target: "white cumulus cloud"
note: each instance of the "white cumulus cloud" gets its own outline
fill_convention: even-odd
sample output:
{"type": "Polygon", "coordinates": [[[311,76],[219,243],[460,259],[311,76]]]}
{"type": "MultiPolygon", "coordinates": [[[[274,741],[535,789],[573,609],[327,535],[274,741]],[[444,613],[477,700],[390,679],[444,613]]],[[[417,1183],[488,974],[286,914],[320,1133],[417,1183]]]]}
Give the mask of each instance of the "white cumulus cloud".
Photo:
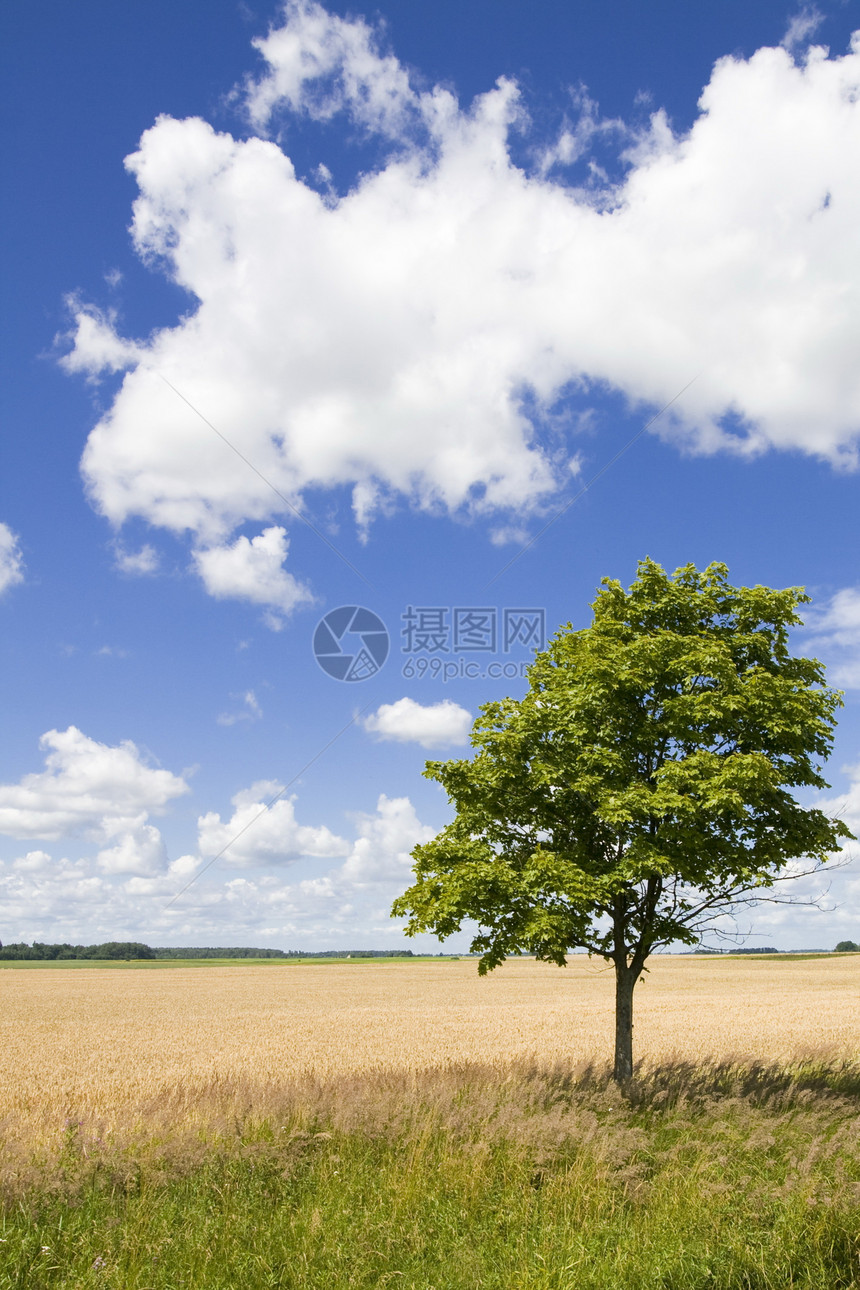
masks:
{"type": "MultiPolygon", "coordinates": [[[[312,599],[308,590],[283,568],[289,545],[285,529],[279,526],[272,526],[250,539],[242,534],[230,545],[213,546],[194,552],[195,564],[208,592],[215,597],[243,599],[287,614],[297,606],[312,599]]],[[[278,616],[270,614],[268,621],[274,627],[281,625],[278,616]]]]}
{"type": "Polygon", "coordinates": [[[110,939],[140,939],[151,944],[274,944],[284,948],[351,944],[383,946],[401,942],[401,928],[388,917],[391,900],[410,881],[412,847],[433,837],[433,829],[421,823],[409,799],[380,795],[373,811],[356,815],[351,839],[341,838],[324,825],[308,826],[296,820],[295,799],[281,798],[265,809],[282,786],[263,780],[234,795],[229,819],[211,811],[198,819],[199,846],[169,863],[160,831],[147,821],[147,812],[159,810],[184,787],[178,778],[152,780],[134,745],[102,746],[73,731],[60,755],[50,731],[43,746],[53,749],[46,772],[0,790],[3,830],[18,836],[82,836],[98,843],[92,853],[72,859],[35,848],[0,860],[0,904],[3,908],[4,940],[94,942],[110,939]],[[286,882],[283,865],[301,858],[317,861],[314,875],[286,882]],[[219,864],[210,868],[206,862],[235,838],[219,864]]]}
{"type": "Polygon", "coordinates": [[[586,403],[591,386],[615,388],[641,409],[660,407],[697,379],[654,430],[700,452],[794,450],[847,467],[856,466],[860,401],[860,34],[847,53],[795,48],[812,31],[812,11],[796,21],[789,44],[716,63],[690,132],[679,136],[659,110],[644,136],[615,123],[623,177],[599,190],[570,170],[600,127],[593,104],[581,93],[582,123],[564,125],[556,143],[534,137],[534,169],[512,160],[510,134],[530,129],[517,85],[506,79],[464,106],[446,88],[419,89],[367,22],[333,15],[309,0],[289,0],[277,25],[256,44],[266,67],[243,91],[251,122],[289,140],[289,121],[303,115],[377,145],[377,159],[341,192],[316,189],[272,138],[236,138],[199,119],[158,118],[126,164],[140,187],[132,221],[136,251],[187,291],[193,308],[142,342],[122,340],[110,316],[80,305],[69,368],[88,372],[130,365],[112,405],[89,436],[82,467],[93,503],[116,524],[134,516],[195,538],[197,566],[209,591],[288,612],[306,593],[282,568],[285,539],[277,526],[228,542],[238,525],[284,514],[271,486],[298,504],[304,490],[351,486],[360,525],[393,498],[424,509],[528,514],[569,478],[573,449],[560,408],[571,389],[586,403]],[[207,416],[268,482],[241,464],[197,414],[207,416]]]}
{"type": "Polygon", "coordinates": [[[170,801],[189,791],[184,779],[166,770],[148,765],[133,742],[127,741],[115,746],[100,744],[72,725],[65,731],[50,730],[40,738],[40,746],[45,752],[45,770],[24,775],[17,783],[0,785],[0,833],[19,838],[57,839],[74,836],[87,836],[107,840],[145,829],[148,814],[162,812],[170,801]]]}
{"type": "Polygon", "coordinates": [[[283,790],[275,781],[261,781],[235,795],[231,800],[235,809],[231,818],[223,821],[217,812],[209,812],[198,820],[200,853],[206,856],[215,855],[230,843],[226,862],[236,865],[255,865],[292,861],[304,856],[317,857],[334,857],[349,854],[349,844],[324,826],[319,827],[300,825],[295,817],[294,798],[282,797],[266,810],[266,803],[283,790]]]}
{"type": "Polygon", "coordinates": [[[151,544],[146,543],[138,551],[128,551],[119,542],[115,548],[115,564],[117,569],[124,573],[135,576],[144,576],[152,574],[158,570],[160,561],[158,554],[151,544]]]}
{"type": "MultiPolygon", "coordinates": [[[[297,825],[292,801],[258,847],[252,841],[257,824],[249,828],[244,848],[230,849],[219,864],[204,872],[205,854],[187,854],[158,870],[158,839],[152,837],[147,869],[146,834],[140,834],[137,853],[119,839],[94,857],[72,860],[35,849],[0,865],[0,903],[3,909],[4,940],[94,942],[112,939],[142,940],[151,944],[272,945],[284,948],[376,947],[402,943],[402,923],[389,917],[391,900],[412,881],[412,848],[431,839],[436,829],[422,823],[409,799],[380,795],[374,810],[357,816],[352,841],[337,839],[325,829],[297,825]],[[284,843],[320,862],[315,875],[288,882],[279,863],[286,858],[284,843]],[[230,874],[231,864],[245,870],[241,875],[230,874]]],[[[754,931],[782,947],[810,945],[831,946],[846,936],[857,940],[857,903],[860,893],[855,844],[848,844],[842,858],[855,860],[850,866],[798,881],[796,896],[812,899],[830,883],[821,911],[764,906],[749,917],[754,931]]],[[[206,848],[226,839],[231,827],[244,827],[279,785],[261,782],[235,798],[233,818],[223,823],[215,813],[200,820],[206,848]]],[[[855,832],[860,831],[860,773],[854,770],[847,794],[818,800],[820,805],[845,819],[855,832]]],[[[436,950],[434,938],[424,937],[412,946],[436,950]]],[[[259,823],[272,820],[271,811],[259,823]]]]}
{"type": "Polygon", "coordinates": [[[27,853],[13,862],[13,866],[16,871],[22,873],[36,873],[45,871],[52,865],[52,858],[48,853],[42,850],[34,850],[27,853]]]}
{"type": "Polygon", "coordinates": [[[412,115],[420,102],[411,90],[407,73],[394,56],[380,56],[373,30],[361,18],[341,18],[328,12],[318,3],[286,3],[284,25],[271,29],[267,37],[252,42],[267,64],[267,73],[257,81],[249,78],[247,99],[248,113],[257,126],[265,127],[275,109],[285,105],[298,114],[304,112],[318,120],[326,120],[348,107],[354,111],[369,128],[396,140],[412,122],[412,115]]]}
{"type": "Polygon", "coordinates": [[[7,524],[0,522],[0,596],[9,588],[24,581],[23,560],[18,537],[7,524]]]}
{"type": "Polygon", "coordinates": [[[67,337],[58,337],[58,342],[70,341],[73,347],[60,360],[62,366],[70,373],[82,373],[90,377],[96,377],[106,372],[111,373],[131,368],[142,356],[142,348],[136,344],[120,337],[116,331],[117,320],[115,311],[102,311],[92,305],[83,303],[76,296],[69,296],[66,302],[75,319],[74,330],[67,337]]]}
{"type": "Polygon", "coordinates": [[[382,793],[378,800],[375,815],[361,815],[357,821],[358,834],[351,851],[335,878],[335,885],[339,887],[348,884],[360,887],[375,883],[400,883],[400,890],[411,881],[412,860],[411,851],[417,844],[427,842],[434,836],[435,830],[421,823],[409,798],[389,798],[382,793]]]}
{"type": "MultiPolygon", "coordinates": [[[[89,857],[73,861],[38,850],[14,861],[8,873],[0,861],[0,900],[4,913],[4,941],[33,940],[85,943],[119,939],[143,940],[158,945],[175,925],[164,905],[180,883],[187,882],[200,863],[199,858],[183,856],[155,876],[130,855],[126,859],[132,861],[113,868],[89,857]]],[[[213,931],[205,906],[197,912],[197,928],[213,931]]]]}
{"type": "Polygon", "coordinates": [[[168,863],[166,851],[160,831],[152,825],[143,824],[134,830],[122,833],[114,845],[98,852],[96,859],[101,870],[109,874],[132,874],[145,876],[161,874],[167,867],[168,863]]]}
{"type": "Polygon", "coordinates": [[[451,700],[445,700],[429,705],[422,705],[407,696],[393,703],[381,705],[376,712],[364,719],[363,724],[366,730],[384,740],[417,743],[428,749],[467,744],[473,718],[469,712],[451,700]]]}

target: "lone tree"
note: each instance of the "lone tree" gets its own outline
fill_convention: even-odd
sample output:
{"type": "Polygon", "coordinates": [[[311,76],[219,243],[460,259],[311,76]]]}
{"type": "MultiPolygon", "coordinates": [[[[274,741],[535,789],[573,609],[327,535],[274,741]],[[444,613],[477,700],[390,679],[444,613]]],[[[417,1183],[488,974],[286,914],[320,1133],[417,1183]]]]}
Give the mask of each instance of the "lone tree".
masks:
{"type": "Polygon", "coordinates": [[[530,669],[527,696],[483,705],[472,732],[474,759],[427,763],[425,776],[444,785],[457,816],[436,838],[413,849],[415,882],[393,905],[393,916],[408,917],[407,934],[431,931],[446,938],[471,919],[479,925],[471,949],[481,953],[480,974],[520,951],[563,966],[570,948],[583,949],[614,963],[616,989],[615,1080],[632,1078],[633,990],[655,948],[679,942],[692,945],[739,901],[754,903],[801,858],[815,868],[851,834],[843,822],[795,801],[793,789],[828,787],[819,770],[830,751],[840,693],[825,687],[821,663],[789,654],[787,629],[801,622],[796,607],[810,599],[800,588],[733,587],[724,564],[680,567],[672,576],[647,558],[628,592],[617,581],[604,578],[593,606],[593,623],[583,630],[563,626],[530,669]]]}

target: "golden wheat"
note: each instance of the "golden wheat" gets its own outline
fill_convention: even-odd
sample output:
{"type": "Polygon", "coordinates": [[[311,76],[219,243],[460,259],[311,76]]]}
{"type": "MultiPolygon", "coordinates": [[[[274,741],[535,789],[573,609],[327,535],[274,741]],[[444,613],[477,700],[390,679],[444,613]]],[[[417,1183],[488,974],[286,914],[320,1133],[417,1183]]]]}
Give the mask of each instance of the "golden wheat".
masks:
{"type": "MultiPolygon", "coordinates": [[[[278,1086],[308,1075],[323,1079],[371,1071],[418,1071],[473,1062],[500,1066],[511,1061],[604,1063],[612,1051],[613,980],[605,965],[576,956],[564,970],[527,960],[512,960],[487,978],[478,978],[474,961],[183,968],[162,971],[11,969],[0,972],[0,1117],[9,1124],[56,1123],[58,1115],[112,1122],[118,1114],[220,1082],[278,1086]]],[[[650,1064],[671,1059],[787,1061],[812,1050],[856,1058],[860,1049],[860,958],[764,961],[659,956],[636,992],[636,1056],[650,1064]]]]}

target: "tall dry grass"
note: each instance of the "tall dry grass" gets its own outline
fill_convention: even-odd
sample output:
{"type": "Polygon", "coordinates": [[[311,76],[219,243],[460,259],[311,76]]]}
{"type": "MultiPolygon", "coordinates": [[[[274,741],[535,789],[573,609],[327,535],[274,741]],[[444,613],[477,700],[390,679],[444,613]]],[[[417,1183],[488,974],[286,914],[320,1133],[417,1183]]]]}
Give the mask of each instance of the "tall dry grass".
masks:
{"type": "Polygon", "coordinates": [[[12,1116],[1,1125],[0,1196],[8,1199],[45,1189],[70,1196],[94,1183],[124,1186],[144,1169],[150,1181],[189,1175],[214,1155],[227,1159],[278,1162],[287,1170],[319,1140],[332,1138],[418,1144],[442,1138],[448,1151],[479,1155],[501,1145],[515,1150],[537,1170],[583,1155],[600,1174],[637,1193],[657,1136],[694,1144],[718,1165],[732,1141],[744,1143],[744,1151],[768,1151],[778,1141],[783,1156],[795,1139],[803,1142],[804,1171],[816,1157],[848,1152],[857,1162],[860,1202],[860,1063],[810,1053],[804,1060],[781,1065],[746,1061],[697,1062],[677,1060],[641,1066],[633,1084],[622,1093],[611,1078],[611,1064],[537,1064],[520,1059],[492,1065],[467,1063],[426,1071],[363,1071],[323,1076],[307,1072],[276,1082],[218,1076],[201,1085],[176,1086],[108,1118],[89,1114],[42,1122],[39,1137],[15,1133],[12,1116]]]}
{"type": "Polygon", "coordinates": [[[72,1121],[36,1152],[5,1160],[0,1218],[0,1290],[177,1290],[373,1290],[392,1284],[408,1290],[750,1290],[834,1290],[856,1286],[860,1252],[860,1064],[809,1061],[793,1065],[666,1063],[642,1072],[628,1099],[612,1084],[608,1069],[474,1064],[427,1071],[362,1071],[323,1078],[307,1073],[276,1085],[223,1080],[161,1098],[136,1125],[72,1121]]]}

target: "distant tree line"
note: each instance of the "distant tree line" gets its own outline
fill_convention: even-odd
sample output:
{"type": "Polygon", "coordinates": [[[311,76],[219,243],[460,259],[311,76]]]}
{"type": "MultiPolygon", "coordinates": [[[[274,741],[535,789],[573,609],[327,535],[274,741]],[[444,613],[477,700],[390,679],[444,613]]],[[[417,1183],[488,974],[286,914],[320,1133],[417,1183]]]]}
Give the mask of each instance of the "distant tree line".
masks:
{"type": "Polygon", "coordinates": [[[133,942],[110,942],[94,945],[51,944],[35,942],[30,945],[23,943],[15,943],[4,945],[0,941],[0,960],[64,960],[77,959],[100,960],[123,960],[152,959],[156,957],[155,951],[145,944],[133,942]]]}
{"type": "MultiPolygon", "coordinates": [[[[30,945],[22,942],[4,945],[0,940],[0,960],[124,960],[240,958],[280,959],[333,958],[393,958],[414,957],[413,950],[288,950],[247,947],[151,947],[142,943],[113,941],[95,945],[54,944],[34,942],[30,945]]],[[[747,955],[784,953],[775,947],[728,948],[701,948],[686,952],[696,955],[747,955]]],[[[835,953],[860,952],[860,944],[850,940],[842,940],[834,947],[835,953]]],[[[441,951],[437,957],[451,957],[441,951]]]]}
{"type": "Polygon", "coordinates": [[[733,955],[766,954],[777,954],[783,952],[775,947],[749,947],[745,948],[730,948],[726,949],[718,948],[699,948],[691,952],[696,955],[710,955],[729,954],[733,955]]]}
{"type": "Polygon", "coordinates": [[[230,958],[271,958],[282,959],[291,955],[278,949],[245,947],[154,947],[153,956],[158,959],[230,958]]]}
{"type": "MultiPolygon", "coordinates": [[[[782,951],[774,947],[752,947],[748,948],[731,948],[727,949],[711,948],[699,948],[690,952],[697,955],[710,955],[729,954],[733,955],[752,954],[771,954],[792,953],[792,951],[782,951]]],[[[860,952],[860,944],[850,940],[842,940],[834,948],[834,953],[860,952]]]]}
{"type": "Polygon", "coordinates": [[[0,960],[67,960],[71,959],[108,960],[227,958],[295,959],[302,958],[384,958],[415,957],[412,950],[333,950],[315,951],[244,947],[151,947],[142,943],[112,941],[96,945],[53,944],[34,942],[30,945],[24,943],[0,944],[0,960]]]}
{"type": "Polygon", "coordinates": [[[160,959],[229,958],[265,958],[286,959],[309,958],[370,958],[415,957],[412,950],[293,950],[285,951],[277,949],[244,947],[156,947],[152,952],[154,957],[160,959]]]}

